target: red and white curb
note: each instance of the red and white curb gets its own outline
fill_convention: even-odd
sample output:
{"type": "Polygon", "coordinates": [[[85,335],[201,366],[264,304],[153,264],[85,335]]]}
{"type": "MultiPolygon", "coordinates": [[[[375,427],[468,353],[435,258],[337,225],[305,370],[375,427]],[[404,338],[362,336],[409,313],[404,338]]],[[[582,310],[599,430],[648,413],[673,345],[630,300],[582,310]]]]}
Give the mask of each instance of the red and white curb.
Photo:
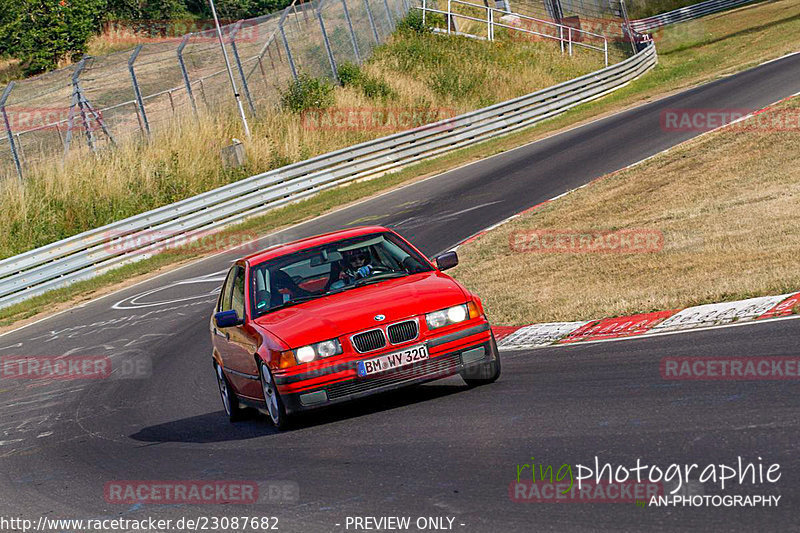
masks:
{"type": "Polygon", "coordinates": [[[734,323],[763,320],[791,316],[794,308],[800,305],[800,292],[781,295],[761,297],[731,302],[708,304],[686,308],[580,322],[562,322],[535,324],[524,326],[504,326],[492,327],[500,350],[526,349],[580,342],[606,340],[718,326],[734,323]]]}

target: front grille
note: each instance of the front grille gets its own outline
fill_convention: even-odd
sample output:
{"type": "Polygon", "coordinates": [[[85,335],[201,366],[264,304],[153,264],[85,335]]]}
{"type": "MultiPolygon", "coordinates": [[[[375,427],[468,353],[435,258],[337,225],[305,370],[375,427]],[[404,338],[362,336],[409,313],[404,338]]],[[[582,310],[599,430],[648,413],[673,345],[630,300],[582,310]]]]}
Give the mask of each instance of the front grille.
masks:
{"type": "Polygon", "coordinates": [[[407,321],[391,325],[387,329],[389,340],[392,344],[397,344],[411,340],[417,337],[417,322],[414,320],[407,321]]]}
{"type": "Polygon", "coordinates": [[[408,381],[412,381],[422,378],[436,378],[445,377],[453,374],[461,362],[461,357],[460,353],[456,353],[429,359],[408,367],[390,370],[384,373],[336,383],[327,388],[328,398],[332,400],[341,397],[371,390],[408,381]]]}
{"type": "Polygon", "coordinates": [[[382,331],[377,329],[354,335],[351,340],[355,349],[361,353],[372,351],[382,348],[386,345],[386,340],[382,331]]]}

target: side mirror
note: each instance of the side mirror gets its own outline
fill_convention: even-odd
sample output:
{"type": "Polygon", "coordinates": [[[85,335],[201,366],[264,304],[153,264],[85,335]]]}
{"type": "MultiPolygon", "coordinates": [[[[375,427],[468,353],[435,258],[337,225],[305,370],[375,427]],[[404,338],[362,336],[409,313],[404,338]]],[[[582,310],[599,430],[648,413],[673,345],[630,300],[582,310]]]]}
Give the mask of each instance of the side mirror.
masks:
{"type": "Polygon", "coordinates": [[[229,310],[227,311],[219,312],[214,315],[214,319],[216,324],[218,328],[225,328],[237,326],[242,324],[244,322],[238,316],[236,310],[229,310]]]}
{"type": "Polygon", "coordinates": [[[438,269],[441,271],[455,267],[458,263],[458,257],[456,251],[451,251],[443,254],[435,258],[435,261],[438,269]]]}

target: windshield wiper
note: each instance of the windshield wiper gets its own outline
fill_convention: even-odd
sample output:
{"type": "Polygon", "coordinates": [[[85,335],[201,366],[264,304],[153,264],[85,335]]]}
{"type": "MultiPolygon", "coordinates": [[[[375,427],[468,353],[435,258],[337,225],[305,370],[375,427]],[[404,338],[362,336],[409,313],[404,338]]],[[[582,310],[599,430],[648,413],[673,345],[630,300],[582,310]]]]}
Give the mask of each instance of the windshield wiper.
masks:
{"type": "Polygon", "coordinates": [[[370,283],[372,283],[388,279],[403,277],[410,275],[408,272],[400,271],[393,271],[374,275],[370,277],[361,279],[356,281],[354,285],[356,287],[360,287],[370,283]]]}
{"type": "Polygon", "coordinates": [[[316,299],[325,295],[323,294],[318,294],[314,295],[310,295],[291,299],[276,306],[270,308],[259,314],[264,314],[276,310],[292,306],[293,305],[316,299]]]}

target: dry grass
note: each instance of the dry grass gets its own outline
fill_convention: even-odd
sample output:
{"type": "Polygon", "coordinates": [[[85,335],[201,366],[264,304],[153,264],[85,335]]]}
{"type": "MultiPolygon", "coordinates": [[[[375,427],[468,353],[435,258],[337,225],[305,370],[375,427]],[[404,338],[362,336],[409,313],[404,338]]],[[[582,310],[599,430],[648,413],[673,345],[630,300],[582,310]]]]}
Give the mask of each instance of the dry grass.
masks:
{"type": "MultiPolygon", "coordinates": [[[[15,179],[6,179],[0,190],[0,208],[6,214],[0,224],[0,256],[6,257],[128,216],[158,207],[260,172],[420,124],[373,127],[370,123],[357,128],[309,128],[301,115],[273,109],[266,111],[252,122],[253,138],[247,145],[248,165],[232,172],[221,169],[219,152],[233,137],[244,139],[237,116],[223,114],[205,114],[197,124],[191,118],[160,131],[150,143],[131,142],[93,157],[84,149],[74,149],[65,164],[49,163],[29,167],[23,187],[15,179]]],[[[391,98],[368,98],[360,88],[335,88],[336,110],[428,109],[428,116],[442,118],[540,89],[602,67],[602,57],[595,53],[579,53],[574,58],[563,57],[551,43],[489,43],[463,38],[449,38],[433,35],[397,36],[375,52],[365,71],[391,85],[391,98]]]]}
{"type": "MultiPolygon", "coordinates": [[[[463,264],[455,269],[455,277],[482,296],[494,323],[521,324],[552,321],[589,319],[684,307],[697,304],[789,292],[800,289],[800,269],[796,268],[800,247],[800,217],[797,206],[800,193],[800,131],[740,131],[728,129],[703,136],[633,168],[610,176],[510,222],[460,249],[463,264]],[[517,253],[510,250],[509,240],[513,231],[542,229],[618,230],[641,229],[661,231],[665,239],[661,252],[640,254],[556,253],[517,253]]],[[[778,105],[778,109],[800,115],[800,98],[778,105]]]]}
{"type": "Polygon", "coordinates": [[[24,74],[19,62],[19,60],[11,58],[0,57],[0,85],[6,85],[10,81],[22,78],[24,74]]]}

